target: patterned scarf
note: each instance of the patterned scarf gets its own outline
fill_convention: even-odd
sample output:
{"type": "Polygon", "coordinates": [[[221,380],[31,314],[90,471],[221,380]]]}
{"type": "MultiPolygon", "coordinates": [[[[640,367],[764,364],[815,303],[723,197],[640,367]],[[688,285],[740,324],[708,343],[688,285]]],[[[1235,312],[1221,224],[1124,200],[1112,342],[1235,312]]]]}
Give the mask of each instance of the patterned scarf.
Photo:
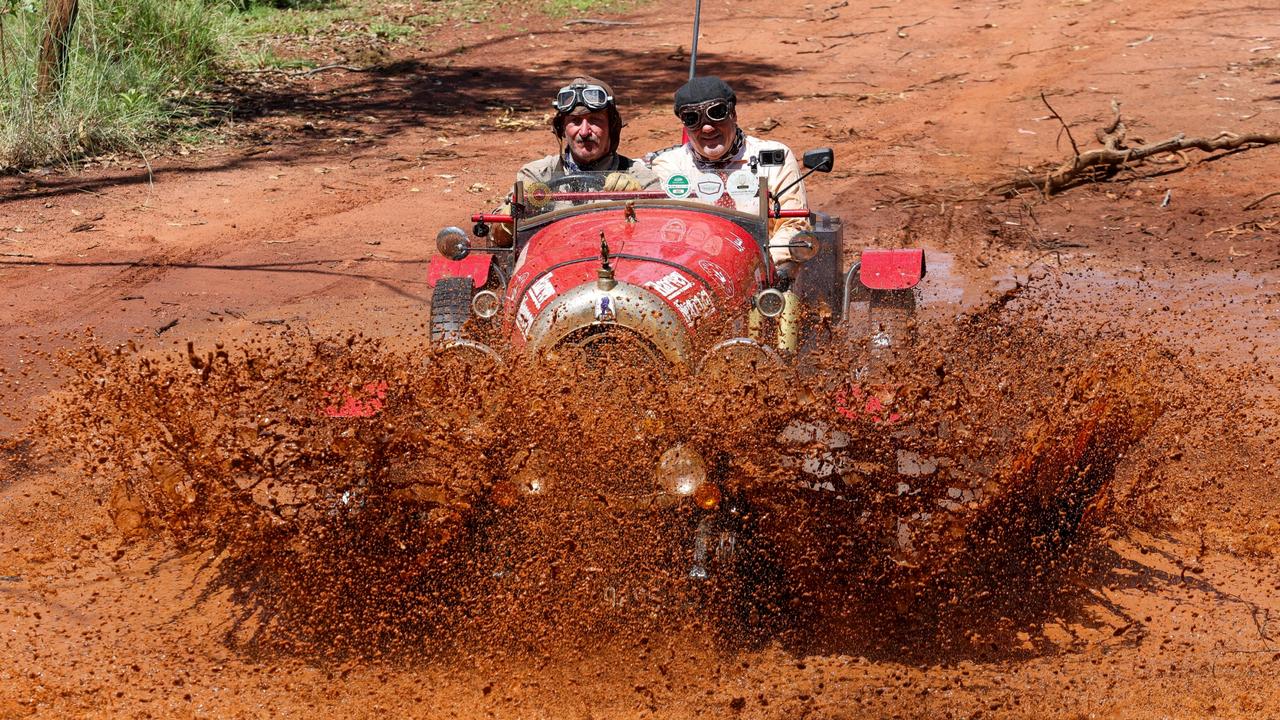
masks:
{"type": "MultiPolygon", "coordinates": [[[[741,128],[737,128],[735,137],[732,144],[719,160],[710,160],[703,157],[694,148],[693,153],[695,164],[699,169],[710,170],[723,170],[733,164],[741,161],[745,145],[745,135],[741,128]]],[[[694,147],[691,141],[690,148],[694,147]]]]}

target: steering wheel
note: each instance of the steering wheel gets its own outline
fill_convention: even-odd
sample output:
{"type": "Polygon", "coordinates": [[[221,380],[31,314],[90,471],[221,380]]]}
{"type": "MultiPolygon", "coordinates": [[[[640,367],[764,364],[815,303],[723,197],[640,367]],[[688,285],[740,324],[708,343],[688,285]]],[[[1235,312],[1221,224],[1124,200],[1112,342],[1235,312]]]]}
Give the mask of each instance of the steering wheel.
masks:
{"type": "Polygon", "coordinates": [[[602,191],[604,186],[607,175],[599,173],[575,173],[556,178],[545,184],[552,192],[559,191],[582,192],[591,191],[602,191]]]}

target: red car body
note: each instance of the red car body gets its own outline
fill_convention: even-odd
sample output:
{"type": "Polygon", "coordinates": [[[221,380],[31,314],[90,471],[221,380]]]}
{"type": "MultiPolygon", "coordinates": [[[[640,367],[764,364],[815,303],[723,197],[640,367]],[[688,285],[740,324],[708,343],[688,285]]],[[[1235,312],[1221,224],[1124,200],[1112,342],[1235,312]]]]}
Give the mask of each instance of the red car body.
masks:
{"type": "MultiPolygon", "coordinates": [[[[608,245],[615,281],[647,290],[675,313],[684,331],[692,335],[715,317],[748,312],[755,290],[767,284],[770,269],[767,256],[747,230],[720,215],[682,208],[642,206],[629,216],[624,208],[601,209],[550,223],[534,231],[505,295],[503,318],[511,348],[520,349],[528,345],[535,318],[568,290],[597,282],[601,261],[601,236],[608,245]]],[[[615,315],[626,309],[614,308],[615,315]]]]}
{"type": "MultiPolygon", "coordinates": [[[[427,280],[435,287],[447,277],[469,284],[472,294],[488,290],[491,316],[484,318],[486,341],[500,343],[500,352],[547,351],[604,332],[629,337],[669,363],[695,369],[706,350],[734,338],[764,351],[774,347],[788,354],[799,349],[794,339],[788,344],[775,327],[771,338],[762,335],[759,310],[771,318],[781,314],[786,290],[787,312],[841,320],[852,296],[870,294],[907,295],[925,273],[921,250],[866,250],[860,264],[846,274],[840,221],[808,210],[770,210],[767,193],[762,193],[760,213],[749,213],[696,200],[671,198],[661,191],[608,193],[529,191],[517,185],[514,198],[536,197],[542,208],[563,206],[545,213],[517,200],[513,214],[475,214],[477,238],[486,236],[489,222],[509,222],[515,226],[513,247],[464,248],[455,260],[441,254],[432,260],[427,280]],[[784,286],[770,252],[769,219],[781,217],[809,217],[813,228],[802,241],[816,246],[799,280],[784,286]]],[[[475,333],[465,333],[455,322],[467,309],[454,308],[443,314],[450,326],[433,329],[433,339],[474,341],[475,333]]]]}

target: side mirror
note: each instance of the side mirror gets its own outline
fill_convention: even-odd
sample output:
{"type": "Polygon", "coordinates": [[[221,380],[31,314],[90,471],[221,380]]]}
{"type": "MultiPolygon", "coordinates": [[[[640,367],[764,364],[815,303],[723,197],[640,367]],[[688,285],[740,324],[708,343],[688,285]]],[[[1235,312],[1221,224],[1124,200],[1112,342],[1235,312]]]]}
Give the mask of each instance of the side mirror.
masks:
{"type": "Polygon", "coordinates": [[[805,151],[803,155],[803,164],[806,169],[822,172],[830,172],[834,166],[834,151],[830,148],[818,148],[805,151]]]}
{"type": "Polygon", "coordinates": [[[443,256],[454,261],[461,260],[468,256],[471,250],[470,241],[464,230],[453,226],[442,229],[437,235],[436,240],[437,251],[443,256]]]}

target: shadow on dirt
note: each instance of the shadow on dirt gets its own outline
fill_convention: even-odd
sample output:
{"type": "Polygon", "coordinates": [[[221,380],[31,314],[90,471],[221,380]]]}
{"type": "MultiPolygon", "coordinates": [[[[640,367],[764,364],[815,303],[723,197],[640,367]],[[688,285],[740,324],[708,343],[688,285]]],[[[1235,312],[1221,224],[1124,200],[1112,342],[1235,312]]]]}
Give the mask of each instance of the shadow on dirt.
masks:
{"type": "Polygon", "coordinates": [[[464,569],[423,575],[419,557],[408,557],[387,547],[354,547],[347,541],[303,552],[287,545],[251,560],[241,556],[225,556],[209,563],[213,576],[194,602],[196,608],[225,592],[235,608],[221,639],[224,644],[249,658],[293,657],[324,664],[355,658],[399,656],[418,658],[432,657],[456,647],[455,629],[466,626],[466,609],[481,599],[463,599],[464,569]]]}
{"type": "Polygon", "coordinates": [[[853,654],[879,661],[926,666],[964,662],[1016,662],[1080,651],[1091,646],[1133,646],[1143,641],[1147,619],[1136,617],[1105,594],[1130,591],[1158,597],[1174,590],[1190,591],[1212,601],[1241,603],[1251,611],[1260,637],[1268,639],[1259,609],[1247,600],[1224,592],[1211,583],[1186,571],[1186,562],[1151,544],[1132,540],[1096,545],[1057,557],[1035,582],[1008,583],[994,592],[987,590],[979,596],[934,597],[905,614],[894,611],[892,598],[868,597],[855,611],[813,616],[809,628],[793,632],[782,641],[788,651],[800,656],[823,654],[853,654]],[[1185,570],[1175,574],[1137,559],[1135,555],[1159,557],[1185,570]]]}
{"type": "Polygon", "coordinates": [[[0,438],[0,491],[11,485],[46,469],[50,465],[50,461],[46,458],[41,458],[35,450],[32,441],[25,439],[0,438]]]}
{"type": "MultiPolygon", "coordinates": [[[[411,58],[372,68],[367,73],[346,75],[329,87],[306,89],[294,85],[227,88],[238,95],[228,106],[237,121],[251,120],[283,111],[309,117],[354,118],[382,137],[456,118],[489,114],[496,110],[532,111],[539,117],[550,110],[549,99],[574,69],[542,74],[511,65],[474,66],[411,58]]],[[[653,105],[665,107],[684,78],[685,62],[658,55],[614,48],[593,51],[593,62],[608,69],[624,118],[628,110],[653,105]]],[[[700,58],[708,68],[713,68],[734,86],[744,101],[766,102],[777,94],[764,92],[758,77],[784,77],[790,71],[774,63],[717,57],[713,54],[700,58]]],[[[463,128],[468,131],[493,128],[494,117],[488,115],[463,128]]],[[[308,131],[317,139],[328,139],[332,132],[317,128],[308,131]]]]}
{"type": "MultiPolygon", "coordinates": [[[[26,176],[0,183],[0,204],[19,200],[55,197],[103,188],[146,184],[172,177],[227,171],[264,164],[297,162],[339,146],[351,160],[377,152],[392,137],[422,129],[437,135],[484,132],[506,134],[532,127],[541,128],[552,94],[576,69],[540,73],[515,63],[476,66],[455,64],[450,59],[416,58],[391,62],[360,73],[342,72],[271,82],[264,76],[241,76],[244,81],[214,88],[212,102],[198,109],[204,119],[194,129],[216,129],[231,124],[248,124],[238,135],[251,148],[209,163],[164,166],[132,172],[45,178],[26,176]]],[[[623,115],[655,105],[665,109],[687,73],[687,59],[614,48],[594,49],[591,60],[609,72],[623,115]]],[[[771,62],[729,58],[712,53],[699,56],[703,68],[720,74],[733,85],[744,102],[767,102],[779,94],[765,90],[758,78],[784,79],[791,70],[771,62]]],[[[432,150],[412,159],[428,160],[453,151],[432,150]]],[[[529,158],[511,158],[511,171],[529,158]]],[[[678,135],[679,123],[672,117],[672,133],[678,135]]],[[[653,149],[628,147],[633,154],[653,149]]]]}
{"type": "MultiPolygon", "coordinates": [[[[327,258],[321,259],[271,263],[226,264],[187,262],[166,262],[142,260],[102,261],[24,261],[0,260],[0,267],[35,267],[126,268],[130,269],[149,268],[168,270],[207,270],[318,275],[362,280],[373,283],[400,297],[427,304],[429,298],[411,293],[401,286],[408,282],[404,279],[357,272],[349,272],[333,269],[326,266],[350,262],[363,262],[365,258],[327,258]]],[[[396,260],[379,258],[375,262],[399,265],[426,265],[427,259],[396,260]]]]}

